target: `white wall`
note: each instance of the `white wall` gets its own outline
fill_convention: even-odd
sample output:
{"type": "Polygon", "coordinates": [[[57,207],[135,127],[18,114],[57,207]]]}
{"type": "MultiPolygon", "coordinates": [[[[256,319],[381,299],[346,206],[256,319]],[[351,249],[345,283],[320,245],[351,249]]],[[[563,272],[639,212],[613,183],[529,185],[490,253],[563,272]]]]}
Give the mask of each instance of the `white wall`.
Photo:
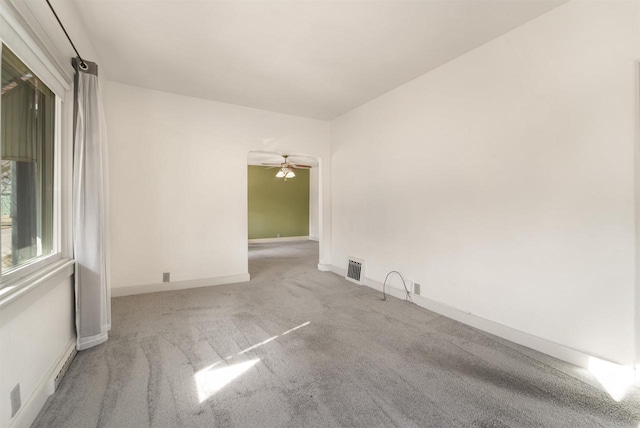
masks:
{"type": "MultiPolygon", "coordinates": [[[[29,427],[51,392],[51,381],[73,347],[75,340],[72,268],[68,267],[18,298],[2,305],[0,309],[0,427],[29,427]],[[20,382],[22,407],[15,417],[11,418],[10,391],[20,382]]],[[[31,46],[36,46],[46,54],[40,60],[52,63],[65,78],[70,79],[73,73],[70,63],[73,51],[45,3],[33,2],[0,0],[1,11],[9,17],[22,24],[31,46]]],[[[73,92],[69,90],[63,97],[61,141],[61,203],[62,207],[60,244],[63,258],[71,257],[71,231],[70,227],[72,122],[73,106],[73,92]]],[[[54,2],[56,9],[84,58],[101,63],[71,2],[54,2]]]]}
{"type": "Polygon", "coordinates": [[[309,172],[310,189],[309,194],[309,235],[310,239],[317,240],[319,237],[319,168],[312,168],[309,172]]]}
{"type": "Polygon", "coordinates": [[[48,285],[43,285],[28,293],[0,310],[0,426],[7,427],[12,423],[10,393],[16,384],[20,383],[22,406],[16,418],[20,418],[21,423],[14,426],[29,426],[44,404],[48,396],[52,391],[48,383],[55,374],[55,369],[64,356],[75,345],[74,300],[72,279],[68,277],[48,285]]]}
{"type": "MultiPolygon", "coordinates": [[[[320,160],[321,167],[328,165],[329,123],[155,91],[109,82],[106,100],[110,170],[111,257],[112,289],[115,295],[127,294],[122,288],[150,285],[155,286],[137,290],[152,290],[162,280],[162,272],[171,272],[171,279],[178,282],[243,275],[247,275],[247,154],[252,150],[297,152],[314,156],[320,160]]],[[[329,194],[325,193],[324,213],[329,214],[329,194]]],[[[322,179],[328,193],[328,175],[323,173],[322,179]]],[[[330,244],[327,233],[323,245],[330,244]]],[[[321,258],[326,257],[325,250],[321,248],[321,258]]]]}
{"type": "Polygon", "coordinates": [[[624,364],[634,361],[634,310],[635,217],[634,160],[636,140],[640,15],[637,2],[570,2],[485,45],[335,120],[332,124],[332,264],[343,268],[349,255],[367,259],[367,277],[381,282],[390,269],[400,269],[407,277],[421,283],[423,296],[558,344],[624,364]]]}

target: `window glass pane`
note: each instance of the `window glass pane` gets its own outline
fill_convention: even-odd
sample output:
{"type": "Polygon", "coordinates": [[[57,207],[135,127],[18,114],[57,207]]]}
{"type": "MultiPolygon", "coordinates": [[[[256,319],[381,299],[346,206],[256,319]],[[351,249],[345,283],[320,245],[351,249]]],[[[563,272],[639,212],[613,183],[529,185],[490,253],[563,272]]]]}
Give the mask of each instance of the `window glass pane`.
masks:
{"type": "Polygon", "coordinates": [[[0,148],[1,170],[0,180],[1,236],[0,234],[2,272],[6,273],[16,267],[37,257],[50,254],[52,250],[53,230],[53,190],[55,95],[3,44],[2,49],[1,88],[0,148]]]}

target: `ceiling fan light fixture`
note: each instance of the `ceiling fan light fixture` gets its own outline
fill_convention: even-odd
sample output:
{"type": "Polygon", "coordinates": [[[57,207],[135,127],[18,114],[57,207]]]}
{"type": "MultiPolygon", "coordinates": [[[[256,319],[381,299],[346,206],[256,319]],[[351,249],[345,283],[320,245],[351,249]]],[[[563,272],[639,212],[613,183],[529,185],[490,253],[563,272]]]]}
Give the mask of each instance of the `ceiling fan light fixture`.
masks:
{"type": "Polygon", "coordinates": [[[276,178],[284,178],[285,180],[289,178],[294,178],[295,176],[293,169],[285,166],[280,169],[276,175],[276,178]]]}
{"type": "MultiPolygon", "coordinates": [[[[276,174],[276,178],[284,178],[284,182],[285,181],[290,178],[294,178],[296,176],[294,170],[298,165],[294,163],[288,161],[288,155],[282,155],[285,161],[281,164],[279,166],[280,168],[276,174]]],[[[278,165],[275,165],[267,163],[263,163],[263,165],[274,167],[278,165]]],[[[307,165],[300,165],[300,167],[306,169],[312,167],[307,165]]]]}

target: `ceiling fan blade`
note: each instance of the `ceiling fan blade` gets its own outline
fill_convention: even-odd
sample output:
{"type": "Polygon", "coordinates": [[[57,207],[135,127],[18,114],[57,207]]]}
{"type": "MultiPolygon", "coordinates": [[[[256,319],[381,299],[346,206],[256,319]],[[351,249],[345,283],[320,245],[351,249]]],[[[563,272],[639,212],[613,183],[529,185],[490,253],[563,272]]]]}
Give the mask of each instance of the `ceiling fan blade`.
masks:
{"type": "Polygon", "coordinates": [[[261,164],[265,166],[276,167],[282,167],[282,164],[265,163],[263,163],[261,164]]]}
{"type": "Polygon", "coordinates": [[[290,165],[297,169],[310,169],[313,167],[309,165],[299,164],[292,164],[290,165]]]}

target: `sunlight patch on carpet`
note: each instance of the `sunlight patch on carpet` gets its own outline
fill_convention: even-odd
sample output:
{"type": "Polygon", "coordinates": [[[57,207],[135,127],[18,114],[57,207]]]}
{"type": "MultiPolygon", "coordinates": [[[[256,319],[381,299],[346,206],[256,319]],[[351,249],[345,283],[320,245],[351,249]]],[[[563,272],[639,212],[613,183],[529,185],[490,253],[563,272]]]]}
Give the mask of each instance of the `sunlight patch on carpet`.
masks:
{"type": "Polygon", "coordinates": [[[593,374],[611,397],[617,402],[621,401],[626,395],[629,390],[635,383],[635,373],[634,368],[620,365],[593,357],[589,357],[588,371],[593,374]]]}
{"type": "Polygon", "coordinates": [[[219,368],[215,368],[213,365],[201,370],[194,375],[198,396],[200,403],[205,401],[255,365],[261,359],[255,359],[219,368]]]}

